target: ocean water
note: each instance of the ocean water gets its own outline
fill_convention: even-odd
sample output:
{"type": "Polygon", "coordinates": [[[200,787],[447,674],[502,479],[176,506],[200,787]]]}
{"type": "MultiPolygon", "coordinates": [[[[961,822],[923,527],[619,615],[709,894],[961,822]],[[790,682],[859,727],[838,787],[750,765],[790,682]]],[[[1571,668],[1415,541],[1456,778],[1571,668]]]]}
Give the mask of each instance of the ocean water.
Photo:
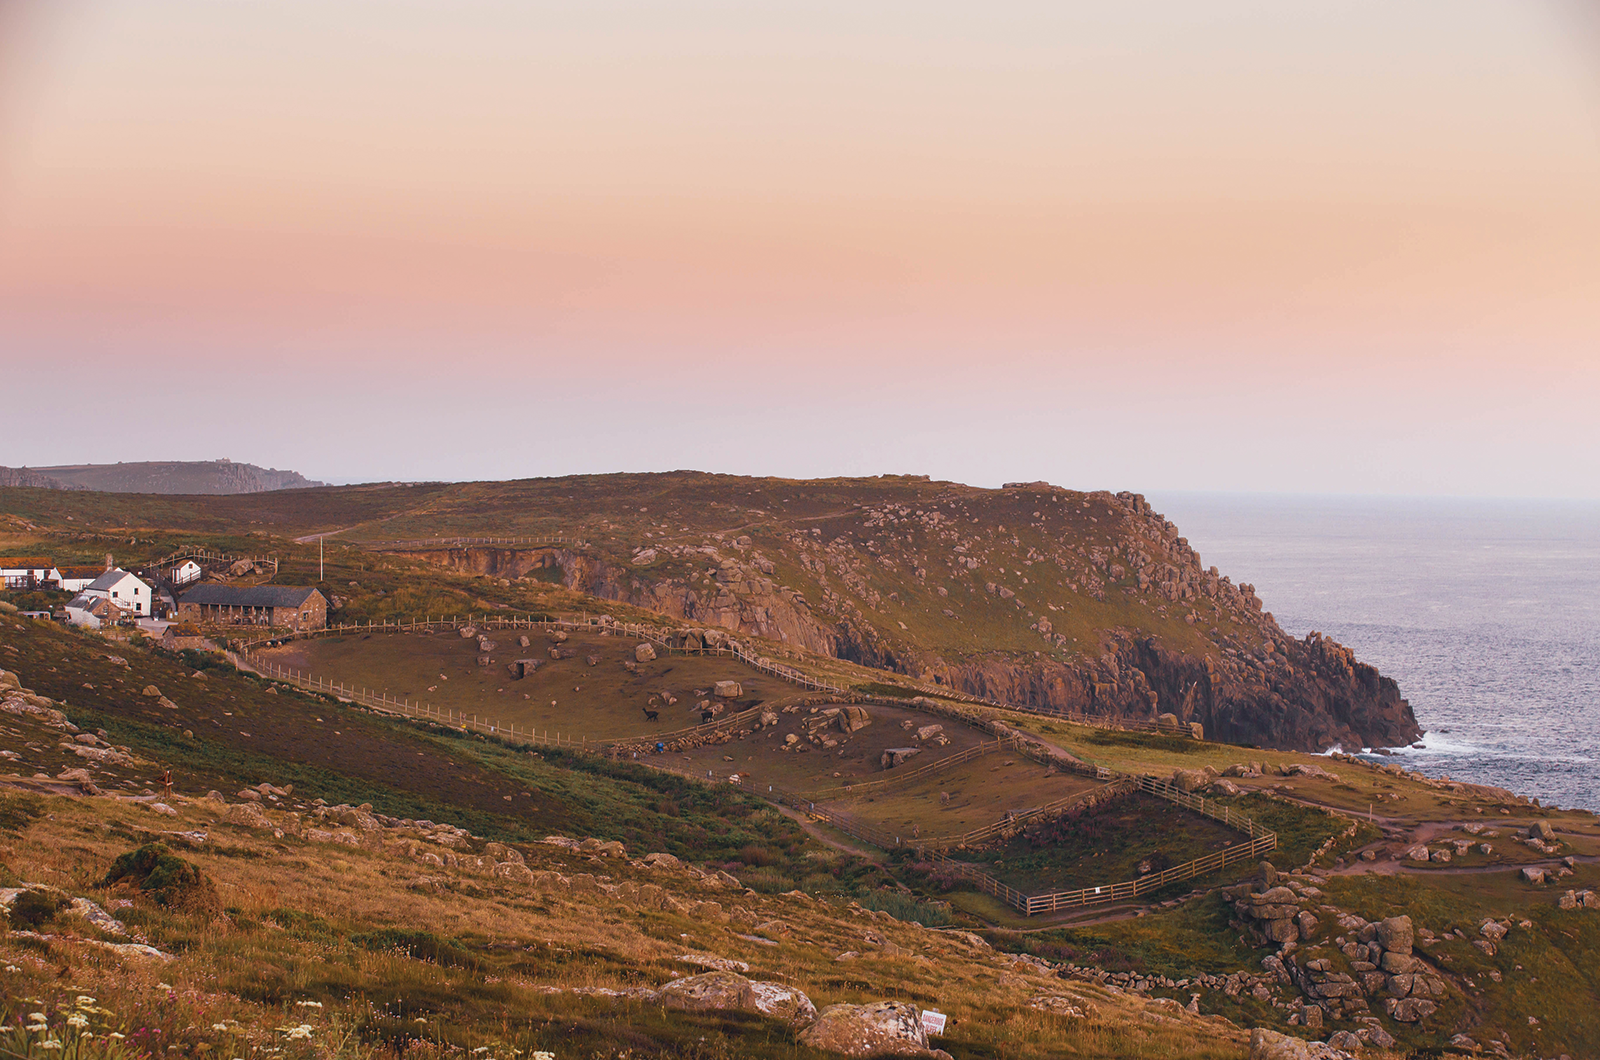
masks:
{"type": "Polygon", "coordinates": [[[1174,494],[1148,498],[1179,527],[1207,564],[1251,584],[1286,632],[1300,636],[1315,628],[1353,648],[1358,657],[1396,679],[1426,732],[1420,749],[1399,749],[1391,760],[1433,775],[1502,786],[1551,804],[1600,810],[1600,503],[1174,494]]]}

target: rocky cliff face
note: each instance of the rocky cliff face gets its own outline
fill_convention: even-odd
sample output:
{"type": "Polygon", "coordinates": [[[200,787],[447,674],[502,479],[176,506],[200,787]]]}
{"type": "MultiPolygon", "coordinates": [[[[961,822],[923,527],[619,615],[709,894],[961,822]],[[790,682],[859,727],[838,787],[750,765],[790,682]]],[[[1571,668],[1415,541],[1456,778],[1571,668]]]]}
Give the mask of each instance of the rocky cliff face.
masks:
{"type": "Polygon", "coordinates": [[[1202,723],[1214,738],[1299,750],[1410,743],[1421,731],[1395,683],[1318,633],[1297,640],[1282,632],[1249,585],[1236,585],[1200,558],[1173,526],[1136,494],[1078,493],[1038,483],[987,491],[938,482],[918,488],[915,503],[872,495],[874,480],[858,480],[854,493],[832,494],[833,510],[799,518],[776,518],[771,510],[731,531],[705,530],[677,509],[672,519],[620,528],[607,515],[611,541],[591,547],[524,549],[478,547],[434,550],[422,556],[457,569],[505,578],[556,577],[570,589],[652,610],[685,624],[722,628],[775,641],[796,657],[816,652],[934,682],[968,694],[1040,708],[1143,719],[1166,711],[1202,723]]]}

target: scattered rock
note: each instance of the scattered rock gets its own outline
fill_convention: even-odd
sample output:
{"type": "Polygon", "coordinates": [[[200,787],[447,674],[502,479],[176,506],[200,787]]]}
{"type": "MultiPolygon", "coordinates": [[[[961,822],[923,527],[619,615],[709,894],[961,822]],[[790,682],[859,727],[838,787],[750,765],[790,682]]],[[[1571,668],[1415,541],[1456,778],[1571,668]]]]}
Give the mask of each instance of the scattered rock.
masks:
{"type": "Polygon", "coordinates": [[[782,1020],[794,1026],[805,1026],[815,1021],[818,1014],[814,1005],[807,995],[797,989],[773,982],[751,981],[751,992],[756,1010],[769,1017],[782,1020]]]}
{"type": "Polygon", "coordinates": [[[1255,1028],[1251,1032],[1249,1060],[1347,1060],[1348,1054],[1328,1044],[1320,1042],[1311,1042],[1278,1033],[1265,1028],[1255,1028]]]}
{"type": "Polygon", "coordinates": [[[1408,955],[1412,952],[1414,941],[1414,930],[1411,918],[1407,915],[1385,919],[1377,924],[1377,940],[1386,952],[1408,955]]]}
{"type": "Polygon", "coordinates": [[[755,1011],[755,1000],[750,981],[742,976],[731,971],[715,970],[671,982],[662,987],[657,994],[658,1001],[666,1007],[690,1011],[717,1011],[722,1010],[755,1011]]]}
{"type": "Polygon", "coordinates": [[[801,1031],[798,1037],[802,1044],[854,1057],[885,1055],[924,1055],[928,1050],[926,1035],[922,1025],[920,1011],[914,1006],[902,1002],[883,1001],[865,1005],[835,1004],[822,1010],[815,1022],[801,1031]]]}

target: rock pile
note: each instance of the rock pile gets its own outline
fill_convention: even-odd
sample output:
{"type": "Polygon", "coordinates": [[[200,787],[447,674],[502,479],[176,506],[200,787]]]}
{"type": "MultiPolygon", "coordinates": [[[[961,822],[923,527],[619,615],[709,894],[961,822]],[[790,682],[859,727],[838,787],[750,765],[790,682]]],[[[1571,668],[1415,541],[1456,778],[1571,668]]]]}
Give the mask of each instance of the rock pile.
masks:
{"type": "Polygon", "coordinates": [[[1414,953],[1416,935],[1410,916],[1391,917],[1375,923],[1323,903],[1309,908],[1323,893],[1314,886],[1292,879],[1257,891],[1258,884],[1224,890],[1233,900],[1237,918],[1230,923],[1260,940],[1278,945],[1280,951],[1263,959],[1263,966],[1284,986],[1292,986],[1305,997],[1301,1011],[1290,1013],[1290,1023],[1319,1028],[1325,1019],[1351,1019],[1370,1012],[1375,1004],[1399,1023],[1416,1023],[1432,1015],[1448,990],[1446,980],[1414,953]],[[1299,944],[1312,942],[1323,933],[1322,917],[1331,919],[1340,933],[1330,941],[1342,963],[1321,954],[1327,950],[1321,945],[1300,953],[1299,944]]]}

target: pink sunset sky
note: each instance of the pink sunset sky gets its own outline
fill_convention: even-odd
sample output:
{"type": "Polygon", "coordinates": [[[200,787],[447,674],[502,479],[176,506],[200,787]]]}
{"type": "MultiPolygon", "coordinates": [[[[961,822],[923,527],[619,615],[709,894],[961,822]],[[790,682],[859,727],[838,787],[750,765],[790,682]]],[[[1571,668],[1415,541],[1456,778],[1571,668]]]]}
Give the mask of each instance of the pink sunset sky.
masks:
{"type": "Polygon", "coordinates": [[[1589,4],[1534,0],[1020,3],[373,0],[0,0],[0,381],[7,399],[0,465],[230,457],[334,480],[480,478],[676,468],[803,476],[908,472],[978,483],[1041,478],[1080,488],[1600,497],[1600,23],[1589,4]]]}

